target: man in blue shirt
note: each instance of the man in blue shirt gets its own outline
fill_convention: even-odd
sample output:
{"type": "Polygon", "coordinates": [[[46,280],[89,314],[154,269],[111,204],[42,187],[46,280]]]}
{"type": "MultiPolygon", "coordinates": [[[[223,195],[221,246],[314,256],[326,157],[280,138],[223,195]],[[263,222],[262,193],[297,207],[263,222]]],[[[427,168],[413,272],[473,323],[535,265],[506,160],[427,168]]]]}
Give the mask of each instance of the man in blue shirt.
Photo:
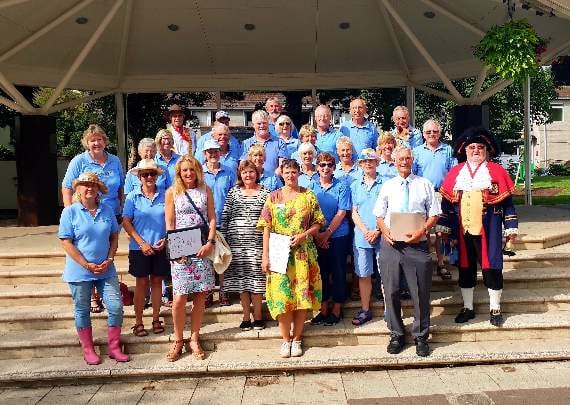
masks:
{"type": "MultiPolygon", "coordinates": [[[[218,122],[219,123],[226,125],[229,130],[230,124],[230,115],[225,111],[221,110],[215,113],[215,121],[210,131],[204,134],[198,138],[197,143],[196,150],[194,154],[194,157],[203,164],[204,160],[203,146],[206,141],[210,139],[214,139],[222,146],[219,140],[214,138],[213,135],[214,128],[218,122]]],[[[237,155],[238,162],[241,155],[241,145],[238,139],[231,135],[231,131],[229,134],[229,149],[234,157],[237,155]]],[[[224,155],[222,150],[222,156],[224,155]]]]}
{"type": "Polygon", "coordinates": [[[392,118],[395,126],[392,130],[392,133],[395,137],[397,142],[397,146],[402,146],[410,148],[412,150],[423,143],[423,138],[420,130],[410,125],[410,121],[409,110],[404,106],[398,106],[394,108],[392,118]]]}
{"type": "Polygon", "coordinates": [[[339,159],[336,143],[338,139],[343,135],[331,127],[332,114],[330,108],[326,105],[319,105],[315,110],[315,121],[317,125],[317,135],[316,148],[321,152],[327,152],[332,154],[337,162],[339,159]]]}
{"type": "MultiPolygon", "coordinates": [[[[431,119],[425,122],[423,126],[423,135],[425,139],[425,143],[413,149],[414,161],[413,160],[412,172],[417,175],[428,179],[433,185],[436,192],[438,191],[445,177],[451,168],[457,164],[457,160],[453,155],[453,151],[451,146],[440,142],[441,131],[441,127],[438,121],[431,119]]],[[[441,232],[436,232],[435,249],[438,262],[437,273],[443,279],[450,279],[451,275],[449,271],[445,266],[441,246],[442,242],[441,237],[441,232]]]]}
{"type": "MultiPolygon", "coordinates": [[[[242,153],[241,150],[241,146],[236,139],[236,144],[232,144],[231,139],[233,138],[230,133],[229,127],[222,123],[216,122],[212,128],[210,139],[216,141],[220,147],[220,164],[225,166],[234,171],[236,170],[242,153]]],[[[202,149],[201,155],[198,159],[203,164],[205,161],[205,155],[202,149]]]]}
{"type": "Polygon", "coordinates": [[[266,156],[264,165],[264,169],[272,173],[279,167],[279,161],[286,157],[283,143],[280,139],[271,137],[268,126],[269,117],[266,111],[259,110],[252,113],[252,120],[255,133],[251,138],[246,139],[243,143],[241,160],[248,160],[248,155],[247,154],[250,147],[254,144],[261,144],[264,148],[266,156]]]}
{"type": "Polygon", "coordinates": [[[367,108],[364,99],[356,98],[350,104],[350,113],[352,117],[351,121],[347,121],[342,124],[339,131],[344,135],[348,136],[352,141],[355,152],[355,159],[363,149],[370,148],[375,149],[377,144],[378,134],[376,126],[366,118],[367,108]]]}
{"type": "MultiPolygon", "coordinates": [[[[269,122],[269,131],[272,137],[277,138],[279,137],[278,133],[275,127],[277,120],[283,112],[283,105],[280,100],[276,97],[269,97],[266,102],[265,109],[268,114],[269,122]]],[[[293,123],[291,135],[295,140],[299,138],[298,130],[293,123]]]]}

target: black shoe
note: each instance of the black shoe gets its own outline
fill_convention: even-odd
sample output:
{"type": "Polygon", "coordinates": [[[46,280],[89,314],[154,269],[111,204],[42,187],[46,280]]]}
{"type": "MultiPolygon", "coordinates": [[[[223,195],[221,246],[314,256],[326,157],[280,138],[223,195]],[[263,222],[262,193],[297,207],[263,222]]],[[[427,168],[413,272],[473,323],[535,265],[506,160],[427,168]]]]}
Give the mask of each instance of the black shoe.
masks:
{"type": "Polygon", "coordinates": [[[265,322],[262,320],[254,320],[253,325],[253,329],[257,330],[261,330],[265,329],[265,322]]]}
{"type": "Polygon", "coordinates": [[[467,308],[462,308],[462,309],[459,314],[455,317],[455,323],[464,323],[470,320],[475,318],[475,314],[474,310],[471,310],[467,308]]]}
{"type": "Polygon", "coordinates": [[[429,356],[430,352],[429,345],[428,347],[427,339],[424,337],[416,337],[415,340],[416,350],[416,354],[421,357],[425,357],[429,356]]]}
{"type": "Polygon", "coordinates": [[[387,347],[387,352],[390,354],[396,354],[400,353],[403,349],[405,344],[405,338],[404,336],[400,336],[392,335],[389,343],[387,347]]]}
{"type": "Polygon", "coordinates": [[[242,331],[248,331],[252,330],[253,326],[251,321],[249,320],[244,320],[246,321],[242,321],[239,327],[242,331]]]}
{"type": "Polygon", "coordinates": [[[411,299],[411,296],[409,291],[404,289],[403,288],[400,292],[400,299],[402,300],[406,300],[411,299]]]}
{"type": "Polygon", "coordinates": [[[503,317],[501,313],[500,309],[495,309],[490,311],[490,323],[494,326],[499,327],[503,325],[504,321],[503,317]]]}
{"type": "Polygon", "coordinates": [[[341,316],[337,316],[332,313],[331,313],[325,318],[324,323],[325,326],[330,326],[338,324],[340,322],[341,316]]]}
{"type": "Polygon", "coordinates": [[[376,294],[376,298],[381,302],[385,301],[384,300],[384,298],[381,288],[376,294]]]}
{"type": "Polygon", "coordinates": [[[324,324],[325,321],[327,316],[322,314],[320,311],[319,314],[313,318],[311,319],[310,324],[315,325],[320,325],[324,324]]]}

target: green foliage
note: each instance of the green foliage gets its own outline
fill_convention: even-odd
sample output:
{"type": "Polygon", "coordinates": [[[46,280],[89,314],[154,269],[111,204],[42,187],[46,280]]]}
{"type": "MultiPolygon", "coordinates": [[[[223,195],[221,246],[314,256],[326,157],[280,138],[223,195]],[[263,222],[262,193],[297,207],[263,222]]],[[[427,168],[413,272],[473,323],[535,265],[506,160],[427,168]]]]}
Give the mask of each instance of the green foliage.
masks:
{"type": "MultiPolygon", "coordinates": [[[[535,190],[547,188],[558,188],[562,189],[558,195],[550,197],[546,197],[533,196],[533,205],[551,205],[570,204],[570,176],[545,176],[539,177],[535,176],[532,181],[532,189],[535,190]]],[[[515,196],[514,199],[515,204],[524,204],[524,196],[515,196]]]]}
{"type": "Polygon", "coordinates": [[[570,176],[570,167],[567,163],[566,165],[560,164],[550,164],[549,169],[549,174],[552,176],[570,176]]]}
{"type": "Polygon", "coordinates": [[[503,79],[511,79],[515,81],[520,81],[528,75],[533,76],[537,73],[540,68],[537,59],[537,49],[545,44],[536,33],[531,25],[526,20],[520,20],[516,21],[510,21],[501,26],[495,26],[490,29],[481,40],[473,53],[487,65],[492,66],[497,74],[503,79]]]}
{"type": "Polygon", "coordinates": [[[2,144],[0,144],[0,161],[16,160],[15,159],[15,155],[13,151],[7,146],[2,144]]]}

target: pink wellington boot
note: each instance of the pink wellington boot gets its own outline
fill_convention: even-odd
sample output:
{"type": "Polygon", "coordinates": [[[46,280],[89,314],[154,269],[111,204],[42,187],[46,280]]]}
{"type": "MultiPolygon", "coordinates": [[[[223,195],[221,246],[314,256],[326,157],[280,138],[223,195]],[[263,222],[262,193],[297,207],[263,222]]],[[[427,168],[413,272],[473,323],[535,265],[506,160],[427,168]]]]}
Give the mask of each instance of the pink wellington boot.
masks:
{"type": "Polygon", "coordinates": [[[93,344],[92,331],[92,326],[82,328],[77,330],[78,335],[82,347],[84,360],[89,365],[96,365],[101,363],[102,361],[99,355],[95,352],[93,344]]]}
{"type": "Polygon", "coordinates": [[[120,339],[121,331],[121,327],[116,327],[108,326],[108,354],[110,358],[114,359],[118,362],[126,362],[130,361],[129,356],[123,353],[121,349],[120,339]]]}

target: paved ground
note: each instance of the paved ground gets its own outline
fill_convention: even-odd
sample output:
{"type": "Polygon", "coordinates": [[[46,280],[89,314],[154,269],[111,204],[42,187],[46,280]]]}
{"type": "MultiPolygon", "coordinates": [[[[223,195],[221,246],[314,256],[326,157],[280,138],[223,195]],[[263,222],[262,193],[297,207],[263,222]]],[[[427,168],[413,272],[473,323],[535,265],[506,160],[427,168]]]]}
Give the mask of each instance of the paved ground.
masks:
{"type": "Polygon", "coordinates": [[[39,388],[22,388],[0,389],[0,404],[119,404],[144,404],[148,403],[175,404],[305,404],[314,403],[362,405],[367,404],[400,404],[461,405],[554,404],[559,405],[570,404],[570,362],[547,362],[500,365],[485,365],[451,368],[431,368],[408,370],[392,370],[306,374],[297,373],[289,375],[246,377],[186,379],[68,386],[51,386],[39,388]]]}

